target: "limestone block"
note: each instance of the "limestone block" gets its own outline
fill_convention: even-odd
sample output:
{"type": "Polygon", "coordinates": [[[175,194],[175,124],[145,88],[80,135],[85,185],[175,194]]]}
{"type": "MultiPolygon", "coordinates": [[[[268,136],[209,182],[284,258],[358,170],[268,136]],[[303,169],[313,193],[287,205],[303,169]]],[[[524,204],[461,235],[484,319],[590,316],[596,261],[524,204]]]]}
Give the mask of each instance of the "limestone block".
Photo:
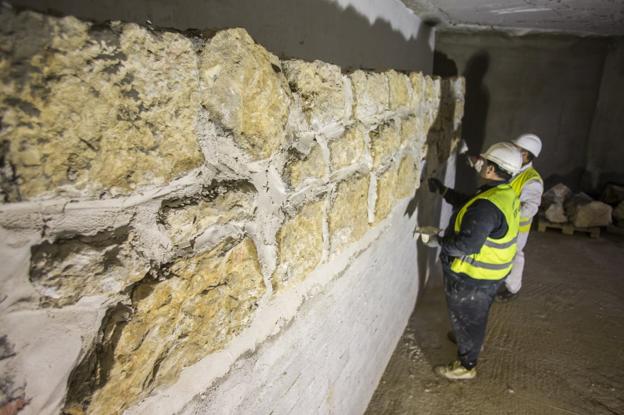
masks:
{"type": "Polygon", "coordinates": [[[421,114],[423,106],[424,98],[424,77],[421,73],[417,72],[411,72],[409,76],[412,92],[412,96],[410,104],[410,108],[413,113],[417,115],[421,114]]]}
{"type": "Polygon", "coordinates": [[[403,144],[412,144],[417,150],[421,146],[419,143],[425,141],[422,139],[423,133],[423,125],[422,118],[412,115],[401,120],[400,129],[400,142],[403,144]]]}
{"type": "Polygon", "coordinates": [[[286,139],[286,127],[291,99],[287,81],[282,72],[280,60],[261,46],[256,44],[244,29],[230,29],[219,32],[208,41],[201,54],[200,63],[201,103],[209,111],[211,116],[234,133],[236,143],[245,150],[255,159],[264,159],[279,149],[286,139]]]}
{"type": "Polygon", "coordinates": [[[425,75],[424,80],[424,91],[423,95],[424,101],[425,129],[428,131],[434,124],[438,116],[440,110],[441,96],[441,81],[438,77],[433,78],[425,75]]]}
{"type": "Polygon", "coordinates": [[[428,135],[423,116],[414,116],[403,120],[401,125],[402,131],[402,142],[405,142],[421,155],[423,158],[426,152],[428,135]]]}
{"type": "Polygon", "coordinates": [[[300,95],[302,99],[303,110],[309,123],[313,130],[319,131],[328,126],[344,123],[346,114],[346,97],[344,87],[344,80],[340,67],[319,61],[309,62],[297,60],[283,61],[284,72],[291,90],[300,95]]]}
{"type": "MultiPolygon", "coordinates": [[[[154,388],[175,382],[183,368],[195,363],[207,355],[223,348],[228,341],[249,324],[258,300],[266,292],[254,244],[249,238],[233,246],[225,242],[208,252],[189,258],[179,259],[162,272],[165,280],[146,280],[136,285],[132,293],[132,311],[110,342],[96,346],[97,356],[93,371],[98,372],[98,367],[109,364],[103,385],[93,385],[93,391],[86,387],[85,396],[70,395],[75,400],[67,406],[83,406],[90,415],[119,414],[126,408],[149,394],[154,388]]],[[[85,373],[85,382],[90,382],[94,374],[85,373]]],[[[76,379],[71,379],[70,383],[76,384],[76,379]]]]}
{"type": "Polygon", "coordinates": [[[411,87],[410,80],[407,76],[393,70],[385,72],[388,79],[389,91],[389,105],[391,110],[398,111],[407,109],[410,103],[411,97],[410,91],[411,87]]]}
{"type": "Polygon", "coordinates": [[[452,92],[452,79],[445,79],[441,81],[442,91],[438,115],[436,118],[434,128],[439,129],[443,129],[448,132],[453,130],[452,126],[453,122],[455,107],[455,99],[452,92]]]}
{"type": "Polygon", "coordinates": [[[562,183],[558,183],[558,184],[552,187],[544,193],[542,197],[543,201],[542,205],[547,206],[553,203],[555,203],[563,205],[572,195],[572,191],[568,187],[562,183]]]}
{"type": "Polygon", "coordinates": [[[395,194],[397,193],[398,171],[396,164],[394,164],[378,177],[377,184],[377,195],[375,207],[375,223],[378,223],[387,217],[391,211],[395,201],[395,194]]]}
{"type": "Polygon", "coordinates": [[[602,202],[596,201],[584,193],[576,194],[566,203],[565,208],[570,221],[577,227],[594,227],[611,225],[613,208],[609,205],[602,202]]]}
{"type": "MultiPolygon", "coordinates": [[[[431,85],[433,89],[431,93],[435,96],[437,94],[436,87],[436,83],[440,82],[441,94],[438,113],[435,119],[435,122],[432,128],[442,130],[447,134],[457,132],[460,128],[464,110],[463,88],[465,87],[463,78],[450,78],[441,80],[435,79],[431,85]]],[[[433,103],[436,104],[436,99],[433,97],[433,103]]]]}
{"type": "Polygon", "coordinates": [[[354,106],[354,115],[357,120],[365,123],[369,123],[389,108],[389,96],[388,79],[384,73],[364,72],[366,71],[358,70],[349,75],[353,86],[354,106]]]}
{"type": "Polygon", "coordinates": [[[413,196],[415,189],[419,188],[420,172],[420,167],[418,162],[410,154],[406,154],[402,159],[399,165],[395,197],[396,199],[400,199],[413,196]]]}
{"type": "Polygon", "coordinates": [[[454,102],[455,102],[454,110],[453,115],[453,125],[452,123],[453,130],[458,130],[460,127],[463,119],[465,108],[465,103],[463,99],[461,100],[456,99],[454,102]]]}
{"type": "Polygon", "coordinates": [[[369,177],[356,175],[339,183],[336,189],[335,197],[331,205],[328,218],[331,249],[333,253],[339,252],[346,245],[357,240],[363,236],[369,228],[368,221],[368,203],[369,177]]]}
{"type": "Polygon", "coordinates": [[[366,144],[365,137],[366,131],[362,125],[358,123],[348,128],[343,135],[329,142],[330,160],[332,172],[341,169],[362,161],[366,150],[366,144]]]}
{"type": "Polygon", "coordinates": [[[293,284],[303,280],[320,262],[323,251],[323,217],[325,200],[320,200],[304,206],[294,217],[287,219],[278,232],[277,239],[278,259],[279,263],[272,280],[274,289],[278,290],[286,284],[293,284]]]}
{"type": "Polygon", "coordinates": [[[31,250],[30,280],[42,296],[41,301],[43,305],[58,307],[76,303],[80,298],[90,295],[109,295],[119,293],[133,283],[143,278],[149,269],[149,261],[139,255],[133,247],[135,238],[126,226],[112,231],[101,232],[93,236],[77,236],[73,238],[61,239],[51,243],[47,242],[34,246],[31,250]]]}
{"type": "Polygon", "coordinates": [[[557,223],[564,223],[568,222],[568,218],[566,215],[564,207],[561,203],[551,203],[545,211],[545,216],[550,222],[557,223]]]}
{"type": "Polygon", "coordinates": [[[171,240],[177,246],[189,246],[202,233],[212,226],[225,224],[234,221],[246,221],[252,219],[255,207],[255,188],[249,182],[241,181],[228,181],[214,184],[204,188],[199,195],[180,199],[164,200],[159,214],[160,220],[164,225],[171,240]]]}
{"type": "Polygon", "coordinates": [[[0,75],[0,111],[3,115],[3,127],[0,133],[6,167],[0,173],[0,185],[5,201],[25,200],[79,190],[86,196],[99,196],[123,194],[143,185],[164,183],[203,163],[195,131],[199,98],[197,93],[198,81],[197,58],[191,41],[180,34],[168,32],[156,33],[134,24],[113,24],[110,28],[91,25],[71,17],[57,18],[26,12],[15,14],[6,8],[1,9],[0,44],[4,44],[0,75]]]}
{"type": "Polygon", "coordinates": [[[377,169],[382,163],[395,154],[399,147],[401,142],[400,133],[400,126],[396,121],[390,120],[369,133],[372,159],[374,168],[377,169]]]}
{"type": "Polygon", "coordinates": [[[465,77],[456,77],[450,79],[452,95],[455,105],[454,104],[453,121],[453,130],[459,129],[463,118],[464,113],[465,95],[465,77]]]}
{"type": "Polygon", "coordinates": [[[315,143],[310,150],[308,155],[306,156],[294,151],[292,156],[285,168],[285,173],[284,178],[286,183],[293,189],[300,187],[306,180],[315,179],[321,179],[325,176],[326,164],[320,146],[315,143]]]}

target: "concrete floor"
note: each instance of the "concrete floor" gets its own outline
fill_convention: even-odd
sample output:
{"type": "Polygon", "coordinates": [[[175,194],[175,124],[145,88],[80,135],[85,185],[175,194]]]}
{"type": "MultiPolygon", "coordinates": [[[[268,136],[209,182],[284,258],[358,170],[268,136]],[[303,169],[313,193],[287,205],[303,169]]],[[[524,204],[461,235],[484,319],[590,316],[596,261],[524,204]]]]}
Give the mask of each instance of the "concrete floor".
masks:
{"type": "Polygon", "coordinates": [[[514,302],[493,305],[484,350],[480,357],[477,380],[450,382],[436,377],[430,368],[434,365],[448,362],[454,358],[456,348],[445,338],[449,327],[440,280],[434,280],[424,291],[365,414],[499,415],[503,414],[560,415],[624,415],[624,238],[603,234],[601,239],[593,240],[582,234],[568,236],[551,231],[544,233],[532,232],[527,246],[524,285],[520,295],[514,302]]]}

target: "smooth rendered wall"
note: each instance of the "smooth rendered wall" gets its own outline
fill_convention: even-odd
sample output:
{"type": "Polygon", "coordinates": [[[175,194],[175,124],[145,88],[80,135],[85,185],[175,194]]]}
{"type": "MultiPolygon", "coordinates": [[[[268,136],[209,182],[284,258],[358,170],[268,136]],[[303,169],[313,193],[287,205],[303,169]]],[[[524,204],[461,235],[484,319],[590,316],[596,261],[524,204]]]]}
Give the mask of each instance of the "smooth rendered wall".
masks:
{"type": "Polygon", "coordinates": [[[624,130],[621,119],[624,112],[624,38],[613,39],[609,47],[609,51],[605,64],[600,91],[587,149],[587,171],[583,184],[586,189],[601,191],[605,184],[611,182],[624,183],[624,165],[622,161],[624,154],[624,130]]]}
{"type": "Polygon", "coordinates": [[[278,56],[308,60],[321,60],[347,68],[414,70],[431,73],[434,32],[398,0],[234,0],[230,1],[214,0],[180,0],[175,2],[166,0],[10,0],[11,4],[44,12],[73,16],[94,21],[119,20],[144,24],[148,22],[156,26],[174,28],[180,30],[195,29],[204,31],[234,27],[244,27],[256,41],[278,56]]]}
{"type": "MultiPolygon", "coordinates": [[[[579,188],[586,165],[586,150],[602,76],[603,65],[608,45],[608,39],[597,39],[539,35],[515,36],[497,33],[438,33],[436,43],[435,73],[446,75],[456,72],[466,77],[466,109],[462,134],[469,146],[471,153],[475,153],[498,141],[509,140],[524,132],[536,132],[544,141],[543,153],[534,163],[546,180],[547,186],[561,181],[574,188],[579,188]]],[[[461,161],[458,165],[458,184],[466,191],[474,187],[473,175],[461,161]]]]}

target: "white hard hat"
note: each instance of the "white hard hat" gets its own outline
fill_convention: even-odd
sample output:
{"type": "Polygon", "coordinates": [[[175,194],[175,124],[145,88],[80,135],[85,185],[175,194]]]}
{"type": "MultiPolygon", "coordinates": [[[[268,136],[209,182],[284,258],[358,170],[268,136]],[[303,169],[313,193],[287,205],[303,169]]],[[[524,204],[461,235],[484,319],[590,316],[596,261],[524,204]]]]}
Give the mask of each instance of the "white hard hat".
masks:
{"type": "Polygon", "coordinates": [[[519,147],[528,151],[536,157],[538,157],[541,151],[542,147],[542,143],[540,139],[537,135],[533,134],[523,134],[518,137],[514,140],[512,142],[519,147]]]}
{"type": "Polygon", "coordinates": [[[485,153],[481,154],[481,157],[494,163],[495,163],[504,170],[511,174],[516,174],[521,169],[523,161],[521,152],[513,145],[507,142],[500,142],[502,143],[497,143],[489,147],[485,153]]]}

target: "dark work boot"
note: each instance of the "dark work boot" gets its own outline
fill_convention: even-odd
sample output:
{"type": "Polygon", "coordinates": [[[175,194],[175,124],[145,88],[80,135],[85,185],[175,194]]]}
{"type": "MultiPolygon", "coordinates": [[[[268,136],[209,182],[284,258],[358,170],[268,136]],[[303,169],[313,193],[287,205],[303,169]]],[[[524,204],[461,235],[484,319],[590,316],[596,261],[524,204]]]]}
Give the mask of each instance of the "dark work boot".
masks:
{"type": "Polygon", "coordinates": [[[495,299],[496,302],[503,303],[511,301],[515,299],[518,295],[518,293],[513,293],[508,290],[505,286],[502,286],[500,290],[498,291],[496,296],[495,299]]]}

